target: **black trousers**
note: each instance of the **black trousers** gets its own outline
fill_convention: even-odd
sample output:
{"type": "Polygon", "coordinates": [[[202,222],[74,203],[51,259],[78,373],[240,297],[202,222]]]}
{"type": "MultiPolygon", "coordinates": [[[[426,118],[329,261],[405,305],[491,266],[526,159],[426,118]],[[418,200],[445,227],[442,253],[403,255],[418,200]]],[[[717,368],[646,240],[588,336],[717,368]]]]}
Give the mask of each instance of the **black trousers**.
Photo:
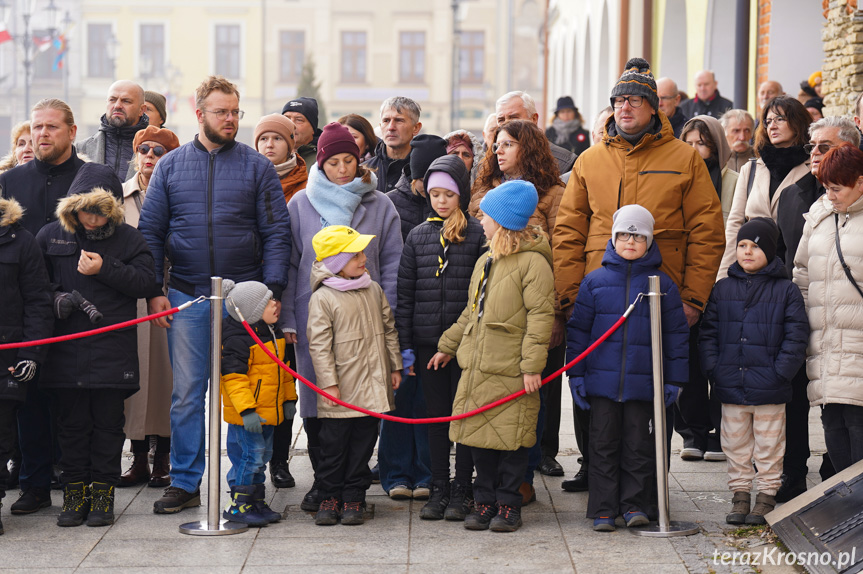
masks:
{"type": "MultiPolygon", "coordinates": [[[[415,370],[419,373],[428,417],[443,417],[451,415],[453,402],[462,371],[455,360],[451,360],[446,367],[436,370],[430,370],[426,368],[430,359],[438,350],[434,347],[417,345],[415,370]]],[[[433,482],[450,481],[450,456],[449,423],[436,423],[427,425],[432,477],[433,482]]],[[[464,485],[470,484],[473,471],[473,464],[470,447],[457,443],[455,459],[455,480],[464,485]]]]}
{"type": "Polygon", "coordinates": [[[575,436],[578,448],[582,455],[582,465],[585,469],[588,468],[589,460],[590,424],[590,416],[591,411],[586,411],[579,408],[573,400],[573,419],[575,436]]]}
{"type": "Polygon", "coordinates": [[[8,485],[9,473],[7,465],[7,461],[12,457],[17,440],[17,412],[21,403],[17,401],[4,400],[0,400],[0,499],[4,498],[8,485]]]}
{"type": "Polygon", "coordinates": [[[522,496],[518,490],[523,480],[528,461],[528,448],[523,447],[513,451],[508,451],[471,447],[471,451],[476,472],[473,489],[474,497],[478,504],[491,504],[497,503],[520,509],[522,502],[522,496]]]}
{"type": "Polygon", "coordinates": [[[587,518],[612,517],[631,511],[646,511],[650,500],[649,491],[655,471],[655,447],[653,431],[653,404],[646,401],[631,401],[620,403],[601,397],[591,397],[590,464],[588,471],[589,490],[587,518]]]}
{"type": "MultiPolygon", "coordinates": [[[[292,437],[292,432],[293,418],[287,419],[275,427],[273,435],[273,453],[270,461],[271,465],[289,461],[288,460],[292,437]]],[[[296,361],[294,348],[293,344],[286,344],[286,355],[284,362],[296,368],[296,361]]],[[[296,381],[294,385],[301,385],[301,382],[296,381]]]]}
{"type": "Polygon", "coordinates": [[[806,374],[805,363],[792,380],[792,388],[793,392],[791,401],[786,404],[786,449],[784,458],[783,471],[792,481],[805,479],[808,472],[808,459],[810,455],[810,449],[808,423],[810,405],[807,395],[808,378],[806,374]]]}
{"type": "Polygon", "coordinates": [[[372,476],[368,465],[378,438],[378,419],[367,416],[347,418],[319,418],[320,426],[318,437],[320,441],[320,455],[315,475],[323,498],[336,498],[345,502],[364,502],[366,493],[372,482],[372,476]]]}
{"type": "Polygon", "coordinates": [[[130,393],[124,389],[52,389],[58,419],[58,438],[61,449],[60,468],[62,472],[61,479],[62,484],[100,482],[115,486],[118,482],[121,472],[121,457],[125,436],[123,429],[125,420],[124,411],[124,401],[130,393]]]}
{"type": "MultiPolygon", "coordinates": [[[[559,451],[559,439],[561,415],[562,375],[560,375],[544,385],[543,390],[546,394],[546,401],[544,414],[545,418],[541,443],[541,454],[545,456],[556,457],[559,451]]],[[[543,379],[562,367],[565,362],[566,341],[560,345],[549,350],[545,369],[541,375],[543,379]]]]}
{"type": "Polygon", "coordinates": [[[710,391],[708,379],[702,374],[697,343],[701,323],[697,323],[690,330],[689,361],[689,382],[683,389],[675,407],[674,428],[683,438],[685,447],[694,447],[704,451],[712,451],[721,452],[721,446],[718,432],[721,425],[721,404],[710,391]]]}
{"type": "Polygon", "coordinates": [[[54,439],[57,429],[52,427],[56,422],[56,412],[52,413],[50,396],[39,388],[38,377],[28,382],[25,402],[20,405],[18,413],[18,436],[22,459],[20,473],[20,490],[25,491],[32,489],[49,490],[52,478],[52,466],[55,459],[56,446],[54,439]]]}

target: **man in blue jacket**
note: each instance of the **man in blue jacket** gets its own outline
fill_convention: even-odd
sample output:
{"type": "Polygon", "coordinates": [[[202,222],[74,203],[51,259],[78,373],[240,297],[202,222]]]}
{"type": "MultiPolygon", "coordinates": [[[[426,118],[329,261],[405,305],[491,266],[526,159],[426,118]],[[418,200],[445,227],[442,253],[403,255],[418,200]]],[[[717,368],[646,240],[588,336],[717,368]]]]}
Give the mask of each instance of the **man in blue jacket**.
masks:
{"type": "MultiPolygon", "coordinates": [[[[196,89],[196,113],[200,131],[194,140],[171,152],[158,163],[150,182],[139,225],[156,261],[170,260],[167,298],[163,294],[163,266],[157,265],[157,284],[149,304],[149,313],[157,313],[210,293],[210,276],[218,276],[238,282],[254,280],[265,283],[278,301],[287,282],[287,272],[291,248],[289,218],[277,174],[272,163],[253,149],[235,140],[242,112],[239,108],[239,93],[235,85],[221,76],[210,76],[196,89]]],[[[196,305],[176,315],[170,323],[163,317],[155,323],[167,328],[174,375],[171,414],[171,485],[154,505],[154,512],[160,514],[178,512],[185,508],[200,505],[199,487],[205,466],[204,400],[209,377],[208,366],[210,320],[208,306],[196,305]]]]}

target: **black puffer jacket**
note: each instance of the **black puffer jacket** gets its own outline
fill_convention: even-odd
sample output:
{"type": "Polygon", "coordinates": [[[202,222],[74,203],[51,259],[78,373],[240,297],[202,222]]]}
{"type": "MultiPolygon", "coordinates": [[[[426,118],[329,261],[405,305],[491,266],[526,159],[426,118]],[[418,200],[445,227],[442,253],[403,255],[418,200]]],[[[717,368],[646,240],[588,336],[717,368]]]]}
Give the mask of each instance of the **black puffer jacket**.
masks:
{"type": "MultiPolygon", "coordinates": [[[[449,244],[446,254],[446,268],[438,278],[439,259],[444,253],[440,242],[442,222],[426,221],[414,228],[407,236],[400,264],[398,282],[398,305],[396,309],[396,324],[402,349],[414,349],[418,346],[429,346],[436,347],[442,333],[456,321],[467,303],[470,279],[477,260],[486,250],[484,233],[480,222],[466,213],[470,197],[470,176],[462,160],[455,155],[440,157],[432,163],[426,174],[424,182],[427,190],[429,175],[435,171],[445,171],[459,184],[461,208],[468,220],[464,241],[458,244],[449,244]]],[[[437,216],[428,204],[433,217],[437,216]]]]}
{"type": "Polygon", "coordinates": [[[410,158],[410,154],[404,158],[400,159],[392,159],[388,157],[385,144],[381,139],[378,143],[375,149],[374,156],[364,163],[366,167],[374,169],[377,177],[377,190],[386,193],[392,191],[400,178],[404,167],[409,164],[410,158]]]}
{"type": "Polygon", "coordinates": [[[385,194],[395,206],[400,218],[402,238],[405,242],[410,231],[426,220],[431,213],[431,208],[427,199],[420,195],[414,194],[411,188],[410,168],[408,164],[403,170],[401,177],[393,190],[385,194]]]}
{"type": "Polygon", "coordinates": [[[88,156],[93,162],[105,165],[111,168],[121,181],[126,181],[135,175],[135,167],[129,163],[134,156],[133,143],[137,132],[147,128],[150,123],[147,114],[142,114],[137,123],[131,126],[116,127],[107,122],[106,114],[101,117],[101,124],[98,133],[74,145],[79,152],[88,156]]]}
{"type": "MultiPolygon", "coordinates": [[[[97,188],[91,192],[73,195],[62,200],[58,207],[59,220],[43,228],[36,239],[44,254],[54,290],[66,292],[77,290],[104,315],[99,326],[107,326],[136,318],[136,301],[149,295],[155,280],[155,274],[153,258],[143,237],[137,229],[123,222],[123,213],[118,201],[106,191],[97,188]],[[104,239],[96,240],[87,238],[77,222],[77,211],[96,208],[117,226],[112,234],[104,239]],[[103,261],[100,272],[95,275],[83,275],[77,271],[82,249],[99,254],[103,261]]],[[[116,388],[128,390],[131,396],[138,388],[139,378],[136,326],[53,345],[41,375],[40,386],[47,388],[116,388]]],[[[75,310],[67,319],[55,321],[54,335],[57,336],[95,329],[84,312],[75,310]]]]}
{"type": "MultiPolygon", "coordinates": [[[[41,252],[32,235],[20,225],[23,209],[14,199],[0,199],[0,300],[4,309],[0,316],[0,344],[43,339],[51,336],[53,325],[52,300],[49,282],[41,252]]],[[[10,400],[23,401],[26,395],[26,384],[20,384],[10,378],[8,368],[23,360],[31,360],[41,363],[47,350],[45,346],[0,350],[0,400],[10,400]]]]}

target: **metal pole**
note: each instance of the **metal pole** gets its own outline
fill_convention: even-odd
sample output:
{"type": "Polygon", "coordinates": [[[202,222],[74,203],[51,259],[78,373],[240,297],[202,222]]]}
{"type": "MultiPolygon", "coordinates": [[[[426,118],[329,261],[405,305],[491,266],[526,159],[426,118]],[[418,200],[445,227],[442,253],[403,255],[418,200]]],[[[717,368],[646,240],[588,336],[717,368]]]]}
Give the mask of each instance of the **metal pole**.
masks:
{"type": "Polygon", "coordinates": [[[661,297],[659,276],[649,276],[649,297],[650,306],[652,359],[654,390],[653,406],[654,412],[654,425],[655,451],[657,470],[657,494],[659,517],[657,524],[639,528],[630,529],[635,535],[658,537],[683,536],[698,533],[701,529],[693,523],[670,521],[668,482],[669,465],[667,446],[664,391],[662,334],[661,317],[661,297]]]}
{"type": "Polygon", "coordinates": [[[734,68],[735,72],[734,103],[736,108],[746,109],[748,104],[749,82],[750,77],[749,70],[750,11],[750,0],[736,0],[734,68]]]}
{"type": "Polygon", "coordinates": [[[459,53],[460,45],[460,35],[458,21],[459,0],[452,0],[451,8],[453,17],[452,28],[453,39],[452,50],[451,92],[451,105],[450,130],[456,130],[458,122],[459,104],[460,64],[460,57],[459,53]]]}
{"type": "Polygon", "coordinates": [[[220,394],[221,348],[223,308],[222,277],[211,277],[211,294],[210,305],[211,323],[210,356],[209,413],[208,484],[208,520],[182,524],[179,528],[181,533],[193,535],[220,535],[240,533],[248,530],[248,525],[220,519],[220,503],[221,409],[220,394]]]}

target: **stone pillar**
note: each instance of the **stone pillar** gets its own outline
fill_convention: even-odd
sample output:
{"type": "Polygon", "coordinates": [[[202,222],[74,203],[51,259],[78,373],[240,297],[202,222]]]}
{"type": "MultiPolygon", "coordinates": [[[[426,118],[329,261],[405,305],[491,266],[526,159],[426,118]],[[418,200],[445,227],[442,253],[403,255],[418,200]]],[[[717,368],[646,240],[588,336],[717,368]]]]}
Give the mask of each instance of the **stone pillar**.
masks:
{"type": "Polygon", "coordinates": [[[823,110],[824,115],[854,115],[854,103],[857,97],[863,90],[863,13],[858,9],[856,0],[830,0],[825,2],[827,21],[822,32],[824,58],[822,88],[825,106],[823,110]]]}

